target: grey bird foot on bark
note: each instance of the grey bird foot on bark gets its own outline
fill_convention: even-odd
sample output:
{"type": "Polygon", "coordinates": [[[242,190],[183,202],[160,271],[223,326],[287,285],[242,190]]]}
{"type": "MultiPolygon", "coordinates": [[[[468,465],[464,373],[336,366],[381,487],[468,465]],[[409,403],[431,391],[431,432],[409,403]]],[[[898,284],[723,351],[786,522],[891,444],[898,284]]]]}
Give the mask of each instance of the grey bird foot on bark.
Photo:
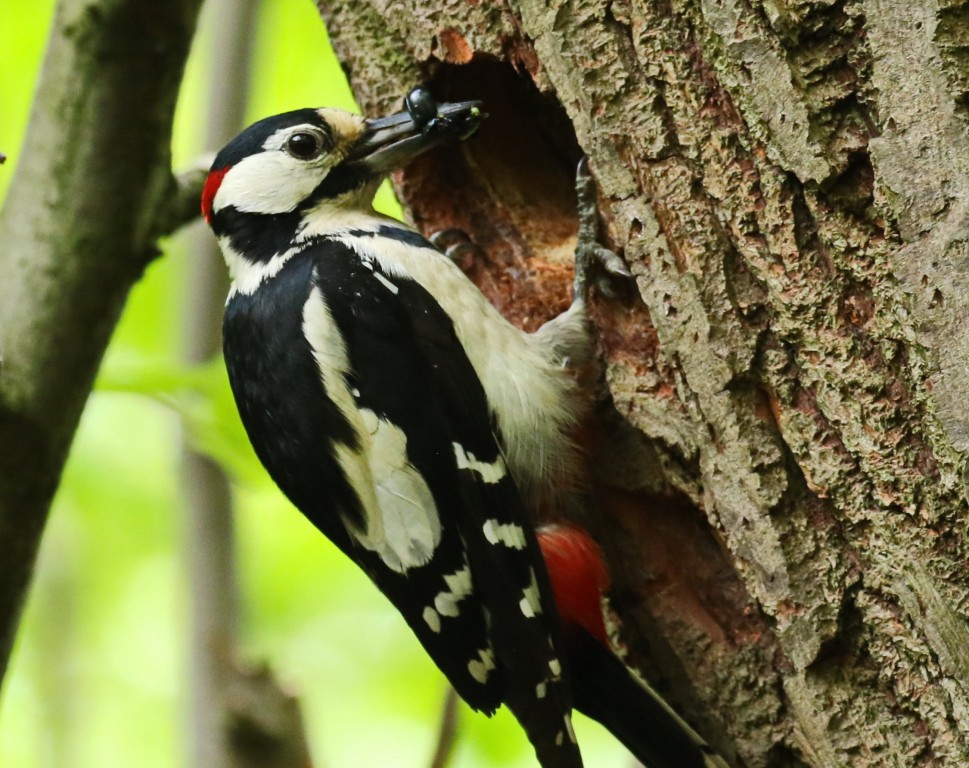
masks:
{"type": "Polygon", "coordinates": [[[608,298],[616,298],[624,293],[616,288],[621,282],[630,280],[632,275],[625,263],[618,255],[598,242],[598,209],[595,184],[588,168],[588,157],[583,157],[578,164],[576,172],[576,189],[579,226],[575,255],[574,302],[586,299],[591,286],[591,281],[595,276],[595,283],[608,298]],[[600,274],[592,275],[598,265],[600,274]]]}

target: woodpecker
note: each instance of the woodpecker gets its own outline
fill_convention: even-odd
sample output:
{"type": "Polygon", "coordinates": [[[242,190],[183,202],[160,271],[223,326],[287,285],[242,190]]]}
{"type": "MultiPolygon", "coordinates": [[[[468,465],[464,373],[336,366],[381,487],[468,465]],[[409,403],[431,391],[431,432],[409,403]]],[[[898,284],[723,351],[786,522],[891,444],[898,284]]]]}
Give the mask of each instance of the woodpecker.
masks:
{"type": "Polygon", "coordinates": [[[232,280],[223,321],[224,358],[237,407],[258,458],[290,501],[364,571],[397,608],[437,665],[471,708],[490,714],[505,703],[521,723],[543,768],[579,768],[582,764],[571,723],[571,695],[555,604],[527,506],[575,484],[582,457],[572,437],[583,415],[581,394],[565,363],[590,354],[584,300],[585,261],[576,272],[581,286],[570,309],[531,335],[508,323],[451,260],[411,227],[376,213],[370,205],[377,186],[386,173],[435,146],[469,137],[485,116],[480,102],[438,104],[423,90],[406,99],[407,110],[377,120],[332,109],[303,109],[266,118],[249,127],[218,153],[203,189],[202,212],[220,243],[232,280]]]}
{"type": "Polygon", "coordinates": [[[541,526],[537,532],[562,626],[575,708],[605,726],[647,768],[728,768],[728,764],[643,680],[632,672],[612,650],[604,618],[604,601],[610,586],[610,576],[600,548],[586,531],[571,523],[541,526]]]}

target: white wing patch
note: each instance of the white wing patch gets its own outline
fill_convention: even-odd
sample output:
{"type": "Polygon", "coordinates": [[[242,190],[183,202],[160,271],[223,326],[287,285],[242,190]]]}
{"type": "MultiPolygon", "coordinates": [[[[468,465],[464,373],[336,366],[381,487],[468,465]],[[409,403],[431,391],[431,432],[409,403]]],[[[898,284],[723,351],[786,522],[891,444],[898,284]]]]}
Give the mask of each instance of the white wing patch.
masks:
{"type": "Polygon", "coordinates": [[[406,452],[406,435],[395,425],[367,409],[359,409],[366,428],[370,436],[368,458],[384,529],[384,546],[375,548],[387,565],[397,572],[403,572],[410,568],[424,565],[430,560],[441,537],[441,525],[431,490],[415,467],[409,462],[406,452]]]}
{"type": "Polygon", "coordinates": [[[504,462],[500,456],[493,462],[480,462],[474,454],[465,450],[458,442],[452,443],[458,468],[476,472],[485,484],[495,484],[506,476],[506,468],[504,462]]]}
{"type": "Polygon", "coordinates": [[[482,529],[485,537],[488,542],[493,545],[501,544],[510,548],[520,550],[525,548],[526,542],[524,531],[520,525],[513,523],[503,524],[494,519],[490,519],[484,522],[482,529]]]}
{"type": "Polygon", "coordinates": [[[360,443],[358,451],[335,441],[332,446],[341,469],[360,500],[366,520],[366,531],[347,524],[348,533],[362,546],[377,553],[388,567],[399,573],[427,564],[441,539],[441,523],[431,492],[423,478],[407,458],[405,434],[395,425],[368,409],[359,409],[345,378],[350,369],[345,344],[318,287],[313,287],[303,310],[303,331],[310,343],[327,394],[351,425],[360,443]]]}

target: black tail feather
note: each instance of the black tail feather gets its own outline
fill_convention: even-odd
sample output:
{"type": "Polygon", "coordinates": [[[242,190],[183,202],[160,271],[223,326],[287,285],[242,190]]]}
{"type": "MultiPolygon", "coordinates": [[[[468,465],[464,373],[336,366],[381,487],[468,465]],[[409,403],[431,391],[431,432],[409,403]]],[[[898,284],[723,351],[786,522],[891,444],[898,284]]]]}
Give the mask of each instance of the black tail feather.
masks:
{"type": "Polygon", "coordinates": [[[727,765],[655,692],[631,673],[621,660],[589,635],[582,633],[582,638],[570,638],[569,646],[577,651],[570,654],[575,709],[603,724],[635,757],[648,768],[712,768],[727,765]]]}

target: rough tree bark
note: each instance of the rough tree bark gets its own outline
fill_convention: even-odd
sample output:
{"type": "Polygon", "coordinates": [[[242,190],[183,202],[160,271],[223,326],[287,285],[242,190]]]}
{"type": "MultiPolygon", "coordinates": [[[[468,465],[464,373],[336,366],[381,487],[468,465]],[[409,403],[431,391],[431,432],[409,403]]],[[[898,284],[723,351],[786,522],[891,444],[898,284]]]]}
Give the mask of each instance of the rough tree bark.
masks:
{"type": "Polygon", "coordinates": [[[24,146],[0,218],[0,464],[0,680],[4,672],[46,517],[76,426],[102,356],[129,289],[157,252],[156,240],[197,214],[202,175],[177,181],[171,171],[169,146],[175,100],[201,0],[182,0],[161,4],[148,0],[61,0],[56,12],[24,146]]]}
{"type": "Polygon", "coordinates": [[[394,108],[407,88],[426,81],[439,98],[484,98],[490,117],[479,136],[451,154],[415,164],[397,183],[420,227],[462,226],[490,255],[470,270],[508,316],[533,328],[567,301],[568,253],[575,226],[570,177],[579,153],[588,154],[600,188],[605,232],[635,272],[638,294],[626,302],[598,301],[596,310],[614,415],[598,458],[599,532],[619,577],[615,596],[634,656],[713,742],[746,766],[959,766],[969,764],[969,634],[964,613],[969,585],[964,455],[969,448],[969,294],[967,290],[969,153],[967,133],[969,4],[955,0],[741,0],[441,2],[333,0],[320,7],[361,104],[371,114],[394,108]]]}

